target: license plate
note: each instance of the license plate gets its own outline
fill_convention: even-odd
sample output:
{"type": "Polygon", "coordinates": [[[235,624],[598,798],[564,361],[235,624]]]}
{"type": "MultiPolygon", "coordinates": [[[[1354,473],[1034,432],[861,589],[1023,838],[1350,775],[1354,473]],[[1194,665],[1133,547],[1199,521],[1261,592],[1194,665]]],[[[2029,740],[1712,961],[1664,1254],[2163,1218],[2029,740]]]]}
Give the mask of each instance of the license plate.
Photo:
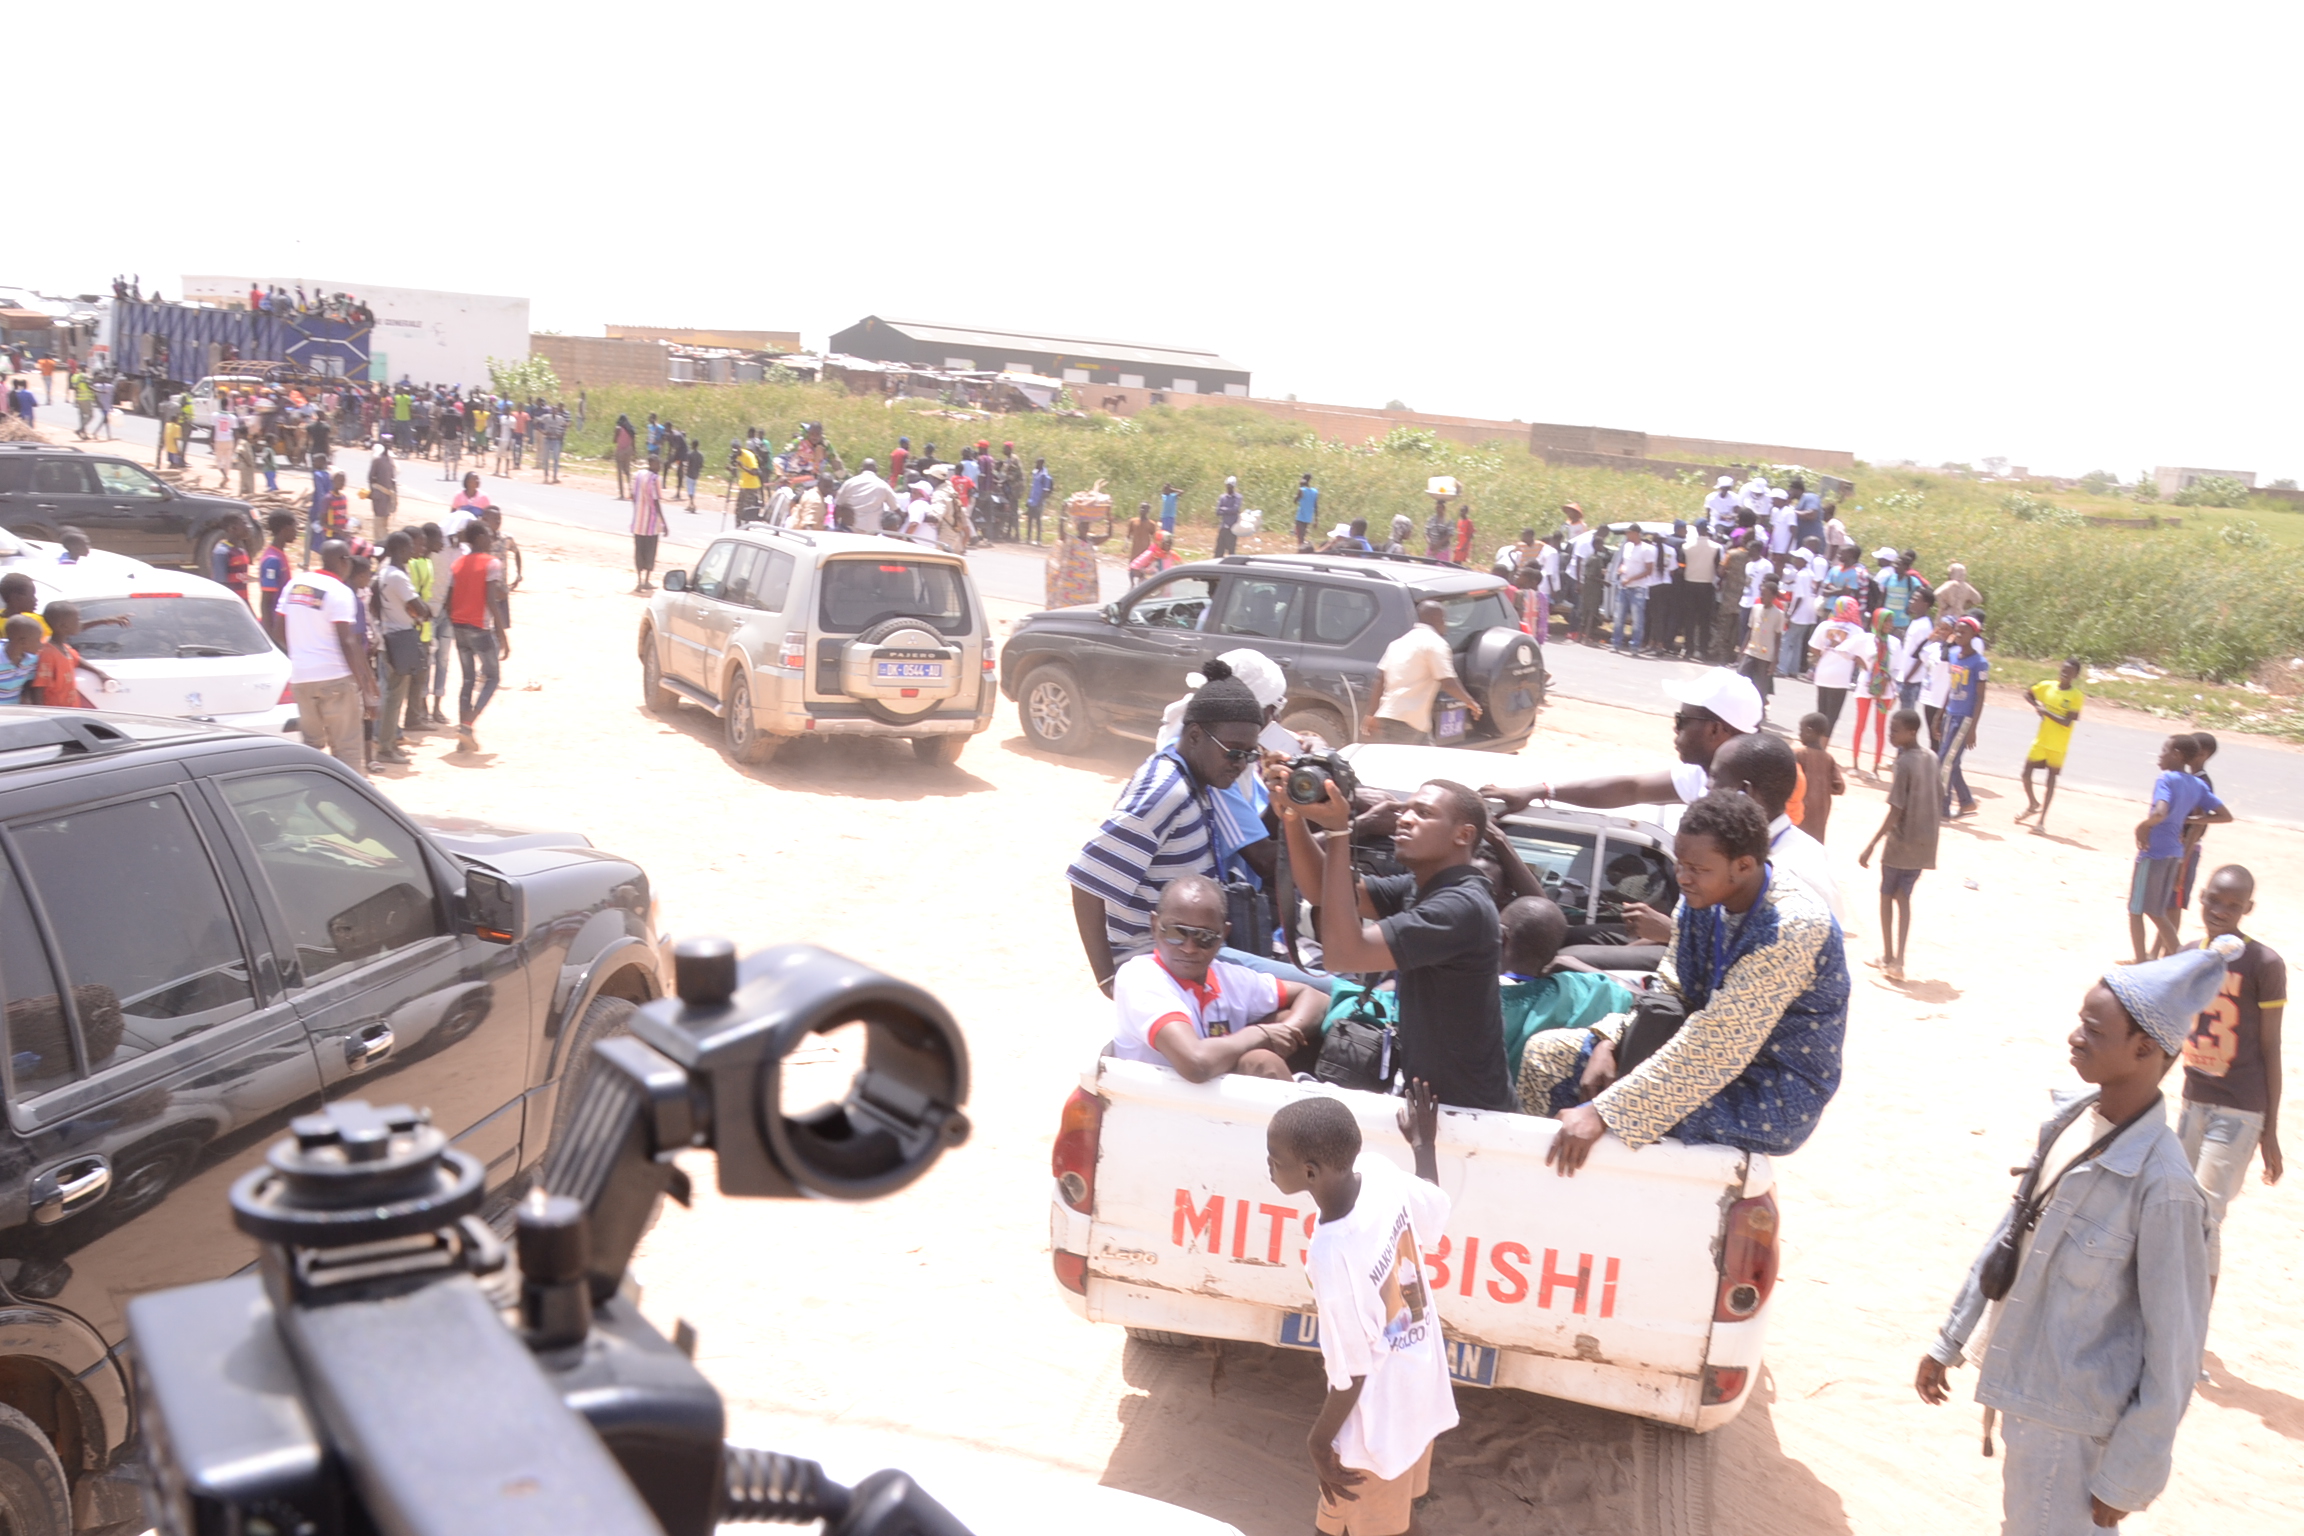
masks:
{"type": "MultiPolygon", "coordinates": [[[[1443,1339],[1445,1357],[1451,1379],[1470,1385],[1490,1388],[1494,1385],[1498,1356],[1497,1348],[1457,1339],[1443,1339]]],[[[1279,1342],[1282,1347],[1310,1350],[1319,1349],[1318,1316],[1314,1313],[1292,1312],[1284,1315],[1279,1342]]]]}
{"type": "Polygon", "coordinates": [[[1444,742],[1464,736],[1468,728],[1468,711],[1459,705],[1442,708],[1439,713],[1435,734],[1436,741],[1444,742]]]}
{"type": "Polygon", "coordinates": [[[882,662],[875,662],[875,676],[881,680],[921,680],[940,681],[944,676],[944,664],[940,662],[882,662]]]}

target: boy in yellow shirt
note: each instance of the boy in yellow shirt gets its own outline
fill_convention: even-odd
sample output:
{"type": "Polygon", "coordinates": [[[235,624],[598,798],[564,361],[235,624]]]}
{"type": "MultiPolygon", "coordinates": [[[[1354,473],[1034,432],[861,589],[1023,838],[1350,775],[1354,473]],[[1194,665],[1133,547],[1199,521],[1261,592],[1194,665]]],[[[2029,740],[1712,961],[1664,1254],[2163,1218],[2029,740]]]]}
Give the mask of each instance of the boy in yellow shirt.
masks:
{"type": "Polygon", "coordinates": [[[2027,799],[2027,809],[2014,818],[2020,822],[2038,817],[2031,831],[2044,834],[2046,815],[2084,699],[2084,692],[2077,684],[2083,664],[2077,656],[2065,659],[2054,684],[2044,680],[2033,685],[2027,698],[2041,720],[2022,770],[2022,783],[2027,799]],[[2032,774],[2042,767],[2047,771],[2044,795],[2035,803],[2032,774]]]}

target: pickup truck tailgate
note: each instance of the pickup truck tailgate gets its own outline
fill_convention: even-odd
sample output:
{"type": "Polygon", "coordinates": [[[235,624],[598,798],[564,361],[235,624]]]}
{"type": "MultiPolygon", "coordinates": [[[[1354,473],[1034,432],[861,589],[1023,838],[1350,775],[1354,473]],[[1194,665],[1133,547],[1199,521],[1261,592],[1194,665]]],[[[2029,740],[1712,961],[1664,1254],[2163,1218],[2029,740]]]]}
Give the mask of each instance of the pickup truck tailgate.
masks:
{"type": "MultiPolygon", "coordinates": [[[[1448,1336],[1537,1360],[1506,1359],[1496,1381],[1686,1422],[1707,1358],[1720,1286],[1720,1239],[1729,1206],[1747,1194],[1747,1172],[1769,1181],[1766,1162],[1729,1148],[1662,1143],[1636,1152],[1606,1138],[1575,1178],[1562,1178],[1543,1163],[1556,1122],[1524,1115],[1443,1109],[1438,1140],[1440,1182],[1453,1204],[1446,1234],[1423,1255],[1448,1336]]],[[[1235,1075],[1196,1085],[1150,1065],[1105,1059],[1083,1085],[1105,1097],[1091,1219],[1085,1234],[1089,1316],[1127,1312],[1124,1296],[1149,1291],[1270,1310],[1273,1343],[1284,1315],[1313,1309],[1303,1261],[1314,1217],[1308,1198],[1280,1196],[1266,1175],[1265,1126],[1279,1105],[1316,1089],[1235,1075]]],[[[1376,1094],[1341,1092],[1359,1122],[1367,1149],[1413,1166],[1395,1119],[1399,1101],[1376,1094]]],[[[1076,1227],[1058,1246],[1072,1248],[1083,1236],[1076,1227]]]]}

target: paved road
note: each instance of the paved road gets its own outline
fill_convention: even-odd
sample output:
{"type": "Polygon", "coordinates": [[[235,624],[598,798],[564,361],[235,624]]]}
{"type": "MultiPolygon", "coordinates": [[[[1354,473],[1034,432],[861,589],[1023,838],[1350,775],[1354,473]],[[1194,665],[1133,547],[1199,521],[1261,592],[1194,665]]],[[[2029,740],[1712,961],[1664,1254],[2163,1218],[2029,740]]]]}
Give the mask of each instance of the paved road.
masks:
{"type": "MultiPolygon", "coordinates": [[[[2304,757],[2282,746],[2227,734],[2212,768],[2220,792],[2241,817],[2304,829],[2304,757]]],[[[2107,718],[2084,715],[2075,732],[2063,783],[2092,791],[2141,799],[2149,788],[2166,728],[2125,715],[2107,718]]],[[[1694,664],[1620,657],[1596,648],[1558,644],[1547,647],[1547,663],[1561,695],[1668,715],[1674,707],[1662,684],[1701,671],[1694,664]]],[[[484,481],[489,495],[516,515],[612,533],[629,528],[629,507],[588,488],[489,478],[484,481]]],[[[1995,700],[1989,703],[1968,762],[1979,773],[2015,778],[2034,732],[2035,718],[2026,706],[1995,700]]],[[[1044,554],[1035,548],[999,545],[968,556],[986,595],[1037,604],[1044,594],[1044,554]]],[[[700,512],[671,509],[669,546],[696,548],[727,525],[715,493],[699,497],[700,512]]],[[[403,499],[446,501],[452,489],[435,464],[417,460],[401,469],[403,499]]],[[[1779,680],[1770,714],[1787,727],[1815,706],[1812,686],[1779,680]]],[[[120,439],[149,453],[156,439],[156,422],[115,413],[120,439]]],[[[1102,573],[1107,599],[1127,590],[1126,573],[1108,562],[1102,573]]],[[[1844,748],[1855,705],[1850,700],[1838,739],[1844,748]]],[[[40,413],[51,424],[69,423],[68,410],[40,413]]],[[[1658,747],[1668,746],[1662,723],[1658,725],[1658,747]]],[[[366,458],[354,452],[347,462],[364,466],[366,458]]]]}

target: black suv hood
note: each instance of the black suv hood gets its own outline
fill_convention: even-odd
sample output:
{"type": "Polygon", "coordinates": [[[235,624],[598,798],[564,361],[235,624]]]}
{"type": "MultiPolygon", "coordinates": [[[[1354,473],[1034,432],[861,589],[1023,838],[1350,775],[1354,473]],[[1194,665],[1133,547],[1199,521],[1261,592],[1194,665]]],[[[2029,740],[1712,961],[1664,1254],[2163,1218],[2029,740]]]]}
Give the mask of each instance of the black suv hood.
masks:
{"type": "Polygon", "coordinates": [[[513,853],[535,849],[592,850],[593,844],[584,834],[572,831],[545,831],[504,827],[472,818],[449,816],[418,816],[413,818],[431,834],[435,842],[450,852],[483,861],[491,861],[513,853]]]}

